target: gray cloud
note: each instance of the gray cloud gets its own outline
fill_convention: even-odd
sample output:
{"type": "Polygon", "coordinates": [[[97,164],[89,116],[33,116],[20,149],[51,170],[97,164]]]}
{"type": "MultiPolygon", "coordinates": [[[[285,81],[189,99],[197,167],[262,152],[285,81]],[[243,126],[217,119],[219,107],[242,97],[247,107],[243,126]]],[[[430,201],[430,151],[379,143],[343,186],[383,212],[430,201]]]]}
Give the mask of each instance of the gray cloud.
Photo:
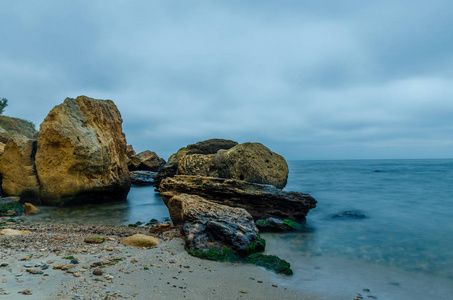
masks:
{"type": "Polygon", "coordinates": [[[452,41],[447,37],[453,28],[448,1],[422,1],[380,2],[352,1],[340,4],[336,1],[108,1],[85,2],[22,1],[0,4],[0,94],[11,101],[5,114],[28,119],[39,124],[51,108],[65,99],[83,94],[91,97],[114,100],[122,113],[127,140],[139,151],[152,149],[165,158],[182,146],[212,137],[230,138],[240,142],[257,141],[290,159],[430,157],[451,157],[452,111],[452,41]]]}

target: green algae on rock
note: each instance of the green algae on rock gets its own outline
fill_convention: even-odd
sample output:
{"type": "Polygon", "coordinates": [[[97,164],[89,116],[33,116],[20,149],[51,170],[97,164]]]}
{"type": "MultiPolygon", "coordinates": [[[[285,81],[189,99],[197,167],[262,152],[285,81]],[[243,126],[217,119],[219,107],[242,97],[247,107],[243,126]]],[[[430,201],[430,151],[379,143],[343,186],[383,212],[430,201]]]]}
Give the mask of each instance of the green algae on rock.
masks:
{"type": "Polygon", "coordinates": [[[84,239],[85,244],[86,243],[93,244],[99,244],[104,242],[106,238],[97,236],[95,237],[89,237],[84,239]]]}
{"type": "Polygon", "coordinates": [[[281,273],[287,275],[292,275],[293,271],[291,270],[290,265],[287,261],[283,260],[278,257],[274,255],[267,255],[259,253],[255,253],[247,257],[247,262],[255,264],[255,265],[263,267],[269,270],[275,271],[277,273],[281,273]]]}

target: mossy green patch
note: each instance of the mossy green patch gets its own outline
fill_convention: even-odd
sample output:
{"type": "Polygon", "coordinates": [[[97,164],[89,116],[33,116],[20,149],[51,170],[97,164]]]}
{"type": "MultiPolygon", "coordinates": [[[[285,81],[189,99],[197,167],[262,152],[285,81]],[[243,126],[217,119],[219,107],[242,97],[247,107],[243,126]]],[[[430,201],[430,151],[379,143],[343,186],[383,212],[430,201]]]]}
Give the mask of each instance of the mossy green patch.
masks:
{"type": "Polygon", "coordinates": [[[106,238],[97,236],[95,237],[89,237],[84,239],[85,244],[86,243],[93,244],[99,244],[104,242],[106,238]]]}
{"type": "Polygon", "coordinates": [[[205,259],[217,261],[236,261],[238,256],[234,254],[232,249],[226,248],[216,248],[212,247],[214,248],[198,249],[190,250],[186,251],[193,256],[205,259]]]}
{"type": "Polygon", "coordinates": [[[267,269],[275,271],[277,273],[281,273],[287,275],[292,275],[293,271],[291,270],[290,265],[287,261],[283,260],[278,257],[274,255],[265,255],[260,253],[256,253],[251,255],[247,257],[247,262],[252,263],[256,265],[261,266],[267,269]]]}
{"type": "Polygon", "coordinates": [[[13,201],[15,202],[0,203],[0,216],[15,216],[20,215],[24,213],[24,209],[22,204],[18,201],[13,201]]]}
{"type": "Polygon", "coordinates": [[[296,222],[289,219],[284,219],[283,222],[285,225],[295,230],[298,230],[302,228],[304,226],[301,224],[296,222]]]}

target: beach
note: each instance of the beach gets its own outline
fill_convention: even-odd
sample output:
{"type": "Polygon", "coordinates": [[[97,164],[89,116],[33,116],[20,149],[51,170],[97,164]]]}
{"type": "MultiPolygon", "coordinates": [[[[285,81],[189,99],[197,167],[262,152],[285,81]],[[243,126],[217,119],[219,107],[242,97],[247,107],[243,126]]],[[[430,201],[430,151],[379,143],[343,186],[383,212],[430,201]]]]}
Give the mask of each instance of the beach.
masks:
{"type": "Polygon", "coordinates": [[[25,235],[1,236],[0,267],[1,286],[0,298],[9,299],[329,299],[319,294],[307,292],[301,293],[300,289],[285,285],[285,277],[252,265],[235,264],[201,260],[186,253],[178,229],[171,229],[162,233],[155,233],[159,240],[159,245],[151,248],[134,247],[121,244],[125,237],[136,233],[149,234],[150,229],[146,227],[108,226],[36,225],[16,223],[1,227],[31,232],[25,235]],[[96,236],[106,237],[105,243],[97,244],[84,243],[85,238],[96,236]],[[95,269],[102,270],[102,275],[93,275],[95,269]],[[78,264],[70,264],[71,260],[76,260],[78,264]]]}

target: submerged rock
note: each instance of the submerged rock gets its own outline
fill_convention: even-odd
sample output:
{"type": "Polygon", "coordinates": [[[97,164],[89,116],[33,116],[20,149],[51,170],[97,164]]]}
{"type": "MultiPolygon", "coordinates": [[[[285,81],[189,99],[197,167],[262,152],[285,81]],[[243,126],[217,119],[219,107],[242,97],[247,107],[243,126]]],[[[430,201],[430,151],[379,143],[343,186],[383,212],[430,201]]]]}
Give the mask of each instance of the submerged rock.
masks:
{"type": "Polygon", "coordinates": [[[257,220],[256,225],[260,231],[261,232],[284,232],[298,230],[302,229],[304,226],[301,224],[297,222],[293,221],[289,219],[280,219],[271,217],[271,218],[257,220]]]}
{"type": "Polygon", "coordinates": [[[61,104],[53,108],[41,125],[38,137],[38,147],[35,163],[41,189],[41,199],[44,204],[61,204],[70,202],[89,201],[110,201],[125,200],[130,187],[130,181],[126,158],[126,140],[122,128],[122,119],[120,113],[114,103],[110,100],[97,100],[80,95],[77,99],[68,98],[61,104]]]}
{"type": "Polygon", "coordinates": [[[40,188],[35,167],[35,154],[37,149],[37,145],[36,141],[20,135],[15,135],[8,141],[3,154],[0,158],[0,172],[3,178],[2,181],[2,194],[6,196],[19,196],[22,200],[36,203],[40,203],[40,188]]]}
{"type": "Polygon", "coordinates": [[[147,171],[131,171],[130,174],[131,184],[136,186],[140,186],[153,185],[154,181],[154,177],[156,176],[157,172],[147,171]]]}
{"type": "Polygon", "coordinates": [[[204,255],[203,253],[219,254],[221,255],[229,253],[229,249],[240,255],[246,255],[264,250],[265,242],[260,238],[252,217],[246,210],[218,204],[204,199],[195,195],[181,194],[173,197],[166,201],[172,220],[175,225],[182,225],[182,232],[185,242],[187,250],[194,254],[204,255]]]}
{"type": "Polygon", "coordinates": [[[174,196],[183,193],[198,195],[211,201],[219,204],[242,208],[248,211],[256,220],[274,217],[286,219],[303,220],[310,209],[316,207],[316,200],[308,194],[296,192],[286,192],[270,185],[256,184],[239,180],[197,176],[177,175],[175,177],[167,178],[160,183],[159,190],[165,202],[174,196]]]}
{"type": "Polygon", "coordinates": [[[332,218],[349,219],[363,219],[367,217],[366,215],[359,211],[343,211],[343,212],[332,215],[332,218]]]}

